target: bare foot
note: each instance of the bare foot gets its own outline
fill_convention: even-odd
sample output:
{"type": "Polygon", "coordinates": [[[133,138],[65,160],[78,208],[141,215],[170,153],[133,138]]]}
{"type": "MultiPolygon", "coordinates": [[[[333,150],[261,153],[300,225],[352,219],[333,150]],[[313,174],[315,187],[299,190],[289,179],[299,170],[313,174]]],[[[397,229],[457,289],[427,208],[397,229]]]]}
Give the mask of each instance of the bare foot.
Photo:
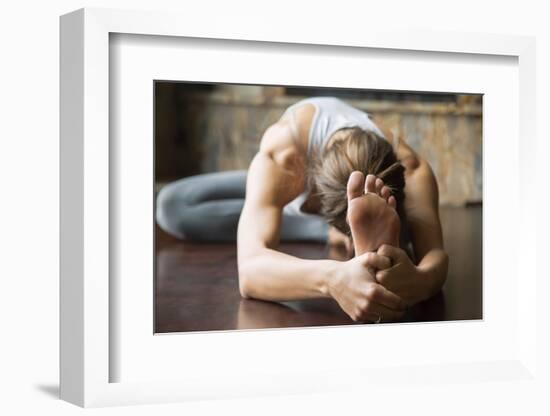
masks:
{"type": "Polygon", "coordinates": [[[382,180],[373,175],[367,175],[366,181],[362,172],[354,171],[349,177],[347,186],[348,206],[347,220],[350,227],[356,256],[369,251],[375,251],[383,244],[388,244],[399,247],[400,220],[396,210],[396,201],[389,188],[385,186],[382,180]]]}

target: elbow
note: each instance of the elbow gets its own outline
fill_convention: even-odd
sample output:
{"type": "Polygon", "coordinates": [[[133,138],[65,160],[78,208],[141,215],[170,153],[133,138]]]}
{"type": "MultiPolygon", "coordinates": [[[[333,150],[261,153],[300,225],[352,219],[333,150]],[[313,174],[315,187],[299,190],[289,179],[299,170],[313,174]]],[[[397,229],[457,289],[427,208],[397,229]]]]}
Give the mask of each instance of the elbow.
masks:
{"type": "Polygon", "coordinates": [[[441,289],[446,281],[448,275],[449,263],[449,257],[446,251],[442,249],[441,254],[441,269],[440,274],[439,272],[440,277],[438,285],[438,289],[441,289]]]}
{"type": "Polygon", "coordinates": [[[449,257],[446,251],[441,248],[434,253],[436,256],[431,266],[423,270],[427,273],[425,275],[427,278],[426,282],[428,283],[427,290],[427,297],[421,300],[428,299],[440,292],[447,279],[449,263],[449,257]]]}
{"type": "Polygon", "coordinates": [[[246,299],[250,299],[251,297],[250,293],[249,284],[246,278],[240,275],[239,276],[239,291],[242,298],[246,299]]]}
{"type": "Polygon", "coordinates": [[[247,299],[251,298],[252,287],[252,283],[250,277],[250,262],[240,262],[238,266],[238,275],[239,291],[242,298],[247,299]]]}
{"type": "Polygon", "coordinates": [[[442,257],[444,280],[446,279],[448,273],[449,263],[449,257],[448,253],[444,250],[443,249],[442,256],[442,257]]]}
{"type": "Polygon", "coordinates": [[[247,299],[251,298],[262,299],[263,293],[263,279],[258,277],[265,275],[265,266],[261,250],[238,255],[238,261],[237,265],[238,271],[238,276],[239,290],[241,297],[247,299]]]}

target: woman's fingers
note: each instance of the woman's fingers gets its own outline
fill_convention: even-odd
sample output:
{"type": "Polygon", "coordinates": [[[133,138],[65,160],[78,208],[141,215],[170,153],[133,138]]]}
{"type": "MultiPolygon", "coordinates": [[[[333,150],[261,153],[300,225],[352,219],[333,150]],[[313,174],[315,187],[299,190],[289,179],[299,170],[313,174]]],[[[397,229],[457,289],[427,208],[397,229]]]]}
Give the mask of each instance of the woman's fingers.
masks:
{"type": "Polygon", "coordinates": [[[365,294],[368,302],[372,302],[380,305],[395,311],[402,311],[406,309],[406,305],[404,301],[398,296],[394,293],[385,288],[379,284],[374,283],[370,285],[365,294]]]}
{"type": "Polygon", "coordinates": [[[377,254],[380,255],[390,258],[394,264],[398,262],[401,258],[401,257],[404,253],[404,251],[400,248],[388,244],[384,244],[377,249],[377,254]]]}
{"type": "Polygon", "coordinates": [[[378,270],[384,270],[390,268],[392,264],[392,262],[390,258],[380,254],[373,252],[369,252],[364,254],[364,264],[372,267],[378,270]]]}
{"type": "Polygon", "coordinates": [[[389,308],[384,305],[373,302],[369,302],[369,304],[362,310],[358,312],[356,321],[384,322],[396,321],[402,318],[406,310],[396,310],[389,308]]]}

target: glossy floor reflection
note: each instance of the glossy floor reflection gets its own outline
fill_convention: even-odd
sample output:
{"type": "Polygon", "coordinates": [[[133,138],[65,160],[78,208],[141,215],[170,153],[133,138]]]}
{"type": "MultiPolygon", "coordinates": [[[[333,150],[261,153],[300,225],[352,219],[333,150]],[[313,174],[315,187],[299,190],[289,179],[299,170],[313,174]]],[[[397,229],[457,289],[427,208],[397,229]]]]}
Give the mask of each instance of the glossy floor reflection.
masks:
{"type": "MultiPolygon", "coordinates": [[[[278,303],[241,299],[238,288],[235,244],[198,244],[176,240],[157,229],[155,308],[156,332],[173,332],[242,329],[276,328],[354,324],[333,300],[324,299],[278,303]]],[[[482,236],[481,207],[464,208],[445,208],[441,210],[446,248],[450,257],[450,271],[443,291],[429,300],[412,308],[403,321],[431,321],[477,319],[482,319],[482,236]]],[[[331,255],[324,245],[295,243],[280,246],[283,251],[304,258],[319,259],[331,255]]]]}

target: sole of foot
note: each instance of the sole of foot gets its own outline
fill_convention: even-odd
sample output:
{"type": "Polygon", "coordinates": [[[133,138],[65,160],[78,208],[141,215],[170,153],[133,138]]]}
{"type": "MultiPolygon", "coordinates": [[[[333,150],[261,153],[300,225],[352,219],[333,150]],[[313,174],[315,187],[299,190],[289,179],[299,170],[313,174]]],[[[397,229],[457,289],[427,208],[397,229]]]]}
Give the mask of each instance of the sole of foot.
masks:
{"type": "Polygon", "coordinates": [[[348,204],[347,220],[351,231],[356,256],[366,252],[375,251],[383,244],[399,246],[400,220],[396,210],[396,202],[389,189],[380,178],[370,175],[365,178],[361,172],[357,171],[350,175],[347,186],[348,204]]]}

